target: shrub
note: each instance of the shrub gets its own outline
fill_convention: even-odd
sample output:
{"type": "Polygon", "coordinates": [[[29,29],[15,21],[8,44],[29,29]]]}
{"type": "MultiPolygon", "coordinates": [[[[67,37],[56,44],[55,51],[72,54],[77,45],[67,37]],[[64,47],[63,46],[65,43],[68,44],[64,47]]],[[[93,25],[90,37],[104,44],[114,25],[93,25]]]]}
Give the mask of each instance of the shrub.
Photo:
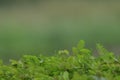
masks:
{"type": "Polygon", "coordinates": [[[44,55],[37,56],[29,55],[25,55],[19,60],[10,60],[10,64],[8,65],[4,65],[1,60],[0,62],[0,80],[120,80],[120,58],[117,58],[113,53],[106,50],[102,45],[98,44],[97,45],[97,51],[98,49],[99,56],[95,57],[92,52],[92,51],[86,48],[85,47],[85,43],[82,39],[77,46],[72,48],[72,53],[71,53],[67,50],[62,50],[58,52],[58,54],[53,55],[55,56],[42,56],[44,55]]]}

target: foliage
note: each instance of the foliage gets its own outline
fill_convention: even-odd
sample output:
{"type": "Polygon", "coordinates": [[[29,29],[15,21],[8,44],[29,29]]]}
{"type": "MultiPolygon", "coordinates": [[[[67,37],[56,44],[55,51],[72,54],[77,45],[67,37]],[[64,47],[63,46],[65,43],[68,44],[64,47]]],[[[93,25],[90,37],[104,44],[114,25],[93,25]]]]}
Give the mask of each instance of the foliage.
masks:
{"type": "Polygon", "coordinates": [[[44,55],[37,56],[29,55],[25,55],[19,60],[10,60],[11,63],[8,65],[4,65],[1,60],[0,63],[0,80],[120,80],[120,58],[115,56],[112,52],[107,51],[102,45],[98,44],[97,45],[97,49],[99,54],[100,55],[95,57],[92,53],[91,50],[85,48],[85,43],[82,39],[77,46],[72,48],[72,53],[71,53],[67,50],[62,50],[58,52],[59,53],[53,56],[42,56],[44,55]]]}

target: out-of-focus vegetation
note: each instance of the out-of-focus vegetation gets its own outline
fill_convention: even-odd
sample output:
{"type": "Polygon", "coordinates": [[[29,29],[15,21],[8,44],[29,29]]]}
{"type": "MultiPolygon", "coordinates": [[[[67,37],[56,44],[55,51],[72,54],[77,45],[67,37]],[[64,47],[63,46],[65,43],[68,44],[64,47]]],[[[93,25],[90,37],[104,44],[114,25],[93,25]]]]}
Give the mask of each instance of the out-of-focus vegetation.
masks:
{"type": "Polygon", "coordinates": [[[118,1],[66,1],[45,1],[37,2],[32,4],[30,0],[28,3],[24,2],[26,0],[18,2],[20,1],[15,1],[22,4],[16,4],[10,0],[8,1],[12,2],[10,4],[7,0],[3,0],[3,3],[1,0],[1,4],[5,6],[0,6],[0,58],[2,58],[6,60],[10,58],[18,58],[20,55],[25,54],[37,54],[41,53],[49,55],[54,54],[57,50],[62,49],[68,49],[74,45],[78,40],[83,39],[88,42],[87,48],[88,47],[95,47],[93,46],[96,42],[100,42],[104,44],[107,48],[112,50],[117,53],[119,53],[120,43],[120,26],[120,2],[118,1]],[[7,7],[7,3],[9,4],[7,7]]]}

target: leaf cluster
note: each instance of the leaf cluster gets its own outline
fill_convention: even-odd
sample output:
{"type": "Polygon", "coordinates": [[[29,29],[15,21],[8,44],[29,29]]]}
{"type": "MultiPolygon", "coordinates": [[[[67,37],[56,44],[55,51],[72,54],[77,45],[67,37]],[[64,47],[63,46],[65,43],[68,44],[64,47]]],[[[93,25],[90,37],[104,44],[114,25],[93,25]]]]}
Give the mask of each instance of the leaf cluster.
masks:
{"type": "Polygon", "coordinates": [[[56,55],[52,56],[42,56],[44,55],[37,56],[29,55],[25,55],[19,60],[10,60],[11,63],[8,65],[4,65],[1,60],[0,62],[0,80],[120,80],[120,58],[115,56],[112,52],[107,51],[102,45],[98,44],[97,45],[97,50],[99,54],[99,56],[95,57],[92,52],[92,51],[86,48],[85,47],[85,43],[82,39],[78,44],[77,46],[72,48],[72,53],[71,53],[67,50],[63,50],[59,51],[56,55]]]}

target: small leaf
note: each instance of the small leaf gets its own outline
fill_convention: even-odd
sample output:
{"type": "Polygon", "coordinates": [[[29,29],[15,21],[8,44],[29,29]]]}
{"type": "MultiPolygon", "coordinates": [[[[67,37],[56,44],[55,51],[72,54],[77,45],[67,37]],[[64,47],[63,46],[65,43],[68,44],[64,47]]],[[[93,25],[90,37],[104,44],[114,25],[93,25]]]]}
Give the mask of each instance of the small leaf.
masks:
{"type": "Polygon", "coordinates": [[[85,46],[85,41],[84,40],[80,40],[77,46],[78,49],[80,50],[84,48],[85,46]]]}
{"type": "Polygon", "coordinates": [[[61,50],[57,53],[60,55],[69,55],[69,51],[67,50],[61,50]]]}
{"type": "Polygon", "coordinates": [[[104,55],[105,53],[109,53],[101,44],[97,44],[97,50],[98,50],[100,55],[104,55]]]}
{"type": "Polygon", "coordinates": [[[77,55],[78,53],[78,49],[75,47],[73,47],[72,50],[73,54],[77,55]]]}
{"type": "Polygon", "coordinates": [[[63,74],[63,79],[65,80],[69,80],[69,74],[66,70],[63,74]]]}
{"type": "Polygon", "coordinates": [[[80,52],[82,53],[86,53],[90,54],[92,52],[88,49],[81,49],[80,52]]]}

